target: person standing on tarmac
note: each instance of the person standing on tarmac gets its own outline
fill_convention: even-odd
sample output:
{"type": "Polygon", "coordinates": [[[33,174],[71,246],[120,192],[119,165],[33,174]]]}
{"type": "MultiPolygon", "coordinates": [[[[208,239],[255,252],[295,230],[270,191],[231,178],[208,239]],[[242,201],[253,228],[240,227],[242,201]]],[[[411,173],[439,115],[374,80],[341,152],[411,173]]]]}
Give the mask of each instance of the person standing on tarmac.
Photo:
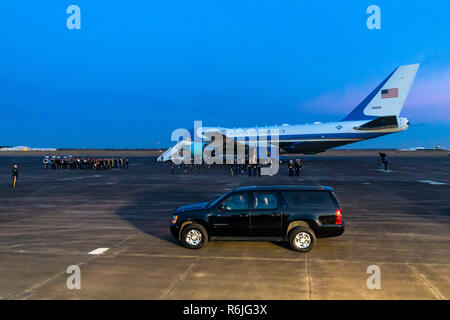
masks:
{"type": "Polygon", "coordinates": [[[47,156],[45,156],[43,161],[44,165],[44,167],[47,171],[49,162],[49,157],[47,156]]]}
{"type": "Polygon", "coordinates": [[[16,183],[19,175],[18,169],[18,165],[16,164],[14,164],[12,171],[13,187],[14,188],[16,187],[16,183]]]}
{"type": "Polygon", "coordinates": [[[289,176],[293,176],[294,172],[294,161],[292,160],[290,160],[288,164],[288,166],[289,176]]]}
{"type": "Polygon", "coordinates": [[[296,159],[295,164],[295,175],[298,176],[300,175],[300,172],[302,168],[302,163],[300,159],[296,159]]]}
{"type": "Polygon", "coordinates": [[[388,159],[387,161],[387,157],[386,153],[380,152],[380,161],[383,166],[384,164],[384,168],[386,172],[387,170],[387,165],[388,165],[387,163],[388,159]]]}

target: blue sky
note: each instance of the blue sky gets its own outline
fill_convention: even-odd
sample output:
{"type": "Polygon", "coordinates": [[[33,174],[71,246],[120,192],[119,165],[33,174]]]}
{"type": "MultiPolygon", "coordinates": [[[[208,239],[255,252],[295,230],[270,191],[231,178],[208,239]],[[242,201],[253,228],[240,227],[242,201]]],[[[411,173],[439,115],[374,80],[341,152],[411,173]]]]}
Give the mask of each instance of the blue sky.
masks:
{"type": "Polygon", "coordinates": [[[450,146],[450,29],[448,23],[450,4],[449,0],[417,1],[226,1],[222,0],[188,1],[33,1],[18,0],[0,2],[0,104],[2,119],[0,130],[0,145],[22,145],[56,147],[146,148],[169,146],[172,129],[193,127],[193,120],[202,120],[205,126],[246,126],[340,120],[347,114],[380,82],[398,65],[418,62],[422,64],[402,114],[411,118],[412,126],[408,131],[353,145],[356,149],[364,147],[450,146]],[[68,30],[66,26],[66,7],[76,3],[81,9],[81,30],[68,30]],[[366,26],[366,7],[376,3],[381,9],[381,30],[368,30],[366,26]]]}

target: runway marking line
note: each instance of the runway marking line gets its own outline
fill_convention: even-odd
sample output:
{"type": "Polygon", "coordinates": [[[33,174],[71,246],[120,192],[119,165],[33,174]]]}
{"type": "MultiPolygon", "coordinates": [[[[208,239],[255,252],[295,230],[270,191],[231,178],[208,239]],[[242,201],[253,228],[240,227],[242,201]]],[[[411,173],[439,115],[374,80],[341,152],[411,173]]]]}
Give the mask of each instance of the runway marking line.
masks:
{"type": "Polygon", "coordinates": [[[373,169],[371,170],[382,172],[388,173],[392,173],[394,171],[387,169],[389,170],[379,169],[373,169]]]}
{"type": "Polygon", "coordinates": [[[98,255],[102,254],[108,250],[110,249],[108,248],[98,248],[88,253],[90,255],[98,255]]]}
{"type": "Polygon", "coordinates": [[[447,183],[441,182],[430,180],[418,180],[418,182],[431,184],[432,185],[447,185],[447,183]]]}

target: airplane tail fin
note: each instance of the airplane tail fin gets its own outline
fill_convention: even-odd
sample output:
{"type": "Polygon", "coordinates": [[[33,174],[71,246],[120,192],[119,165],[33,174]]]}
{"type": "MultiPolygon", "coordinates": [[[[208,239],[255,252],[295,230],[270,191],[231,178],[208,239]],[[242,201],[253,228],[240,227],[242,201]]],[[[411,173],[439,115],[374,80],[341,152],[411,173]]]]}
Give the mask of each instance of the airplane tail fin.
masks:
{"type": "Polygon", "coordinates": [[[349,114],[341,121],[348,121],[367,120],[374,119],[378,117],[393,116],[398,116],[402,109],[419,67],[419,64],[408,65],[400,66],[396,69],[377,87],[349,114]]]}

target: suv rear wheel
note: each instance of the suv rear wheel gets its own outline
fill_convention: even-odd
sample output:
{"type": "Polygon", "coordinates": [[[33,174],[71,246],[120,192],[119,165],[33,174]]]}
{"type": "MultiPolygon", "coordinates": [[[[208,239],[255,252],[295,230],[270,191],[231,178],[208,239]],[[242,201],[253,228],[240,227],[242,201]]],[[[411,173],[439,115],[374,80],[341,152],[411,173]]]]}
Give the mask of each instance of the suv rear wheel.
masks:
{"type": "Polygon", "coordinates": [[[202,247],[207,243],[208,239],[208,235],[206,229],[202,225],[198,224],[189,224],[182,231],[181,240],[183,244],[186,248],[194,249],[198,249],[202,247]]]}
{"type": "Polygon", "coordinates": [[[311,229],[307,227],[301,226],[302,227],[297,227],[292,230],[289,235],[289,242],[292,249],[296,251],[305,252],[312,250],[315,245],[316,241],[316,237],[314,233],[311,229]]]}

